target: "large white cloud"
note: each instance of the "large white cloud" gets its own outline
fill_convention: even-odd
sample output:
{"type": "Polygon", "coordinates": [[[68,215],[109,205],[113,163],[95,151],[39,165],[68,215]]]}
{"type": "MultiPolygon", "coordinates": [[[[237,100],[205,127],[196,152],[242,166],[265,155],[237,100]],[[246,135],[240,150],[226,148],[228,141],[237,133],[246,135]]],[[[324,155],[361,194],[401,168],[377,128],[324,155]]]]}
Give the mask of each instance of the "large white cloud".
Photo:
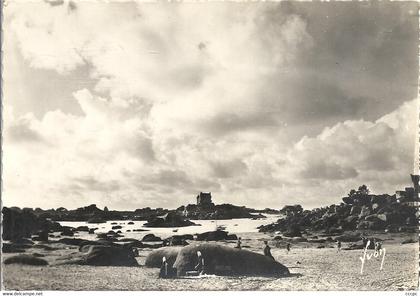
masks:
{"type": "Polygon", "coordinates": [[[357,114],[363,98],[346,98],[342,89],[311,71],[302,72],[302,58],[312,50],[315,41],[309,33],[305,19],[293,13],[277,13],[273,22],[272,10],[278,4],[210,3],[157,4],[115,3],[104,5],[93,2],[11,3],[6,11],[8,28],[7,46],[14,42],[30,68],[50,70],[69,78],[81,66],[89,68],[89,76],[97,81],[94,88],[73,90],[73,102],[82,112],[76,115],[64,110],[51,110],[39,118],[30,113],[20,116],[9,107],[13,98],[5,97],[4,144],[4,199],[6,204],[52,207],[62,206],[75,207],[91,202],[119,209],[148,206],[163,206],[172,207],[191,202],[196,191],[213,191],[217,202],[228,202],[259,207],[278,207],[286,203],[300,203],[311,206],[335,202],[340,195],[361,183],[367,183],[373,190],[390,192],[406,184],[412,164],[415,117],[414,100],[378,120],[345,120],[348,115],[357,114]]]}
{"type": "Polygon", "coordinates": [[[16,200],[29,205],[62,203],[71,206],[93,201],[99,204],[111,204],[115,207],[158,205],[164,201],[169,207],[189,202],[196,190],[211,190],[219,200],[248,204],[256,206],[277,206],[294,200],[310,206],[325,204],[326,200],[333,202],[346,191],[362,183],[366,183],[376,192],[390,192],[407,183],[414,156],[414,127],[416,116],[416,100],[412,101],[374,122],[364,121],[346,121],[326,129],[316,137],[304,137],[285,152],[280,149],[275,138],[263,135],[231,138],[222,140],[210,140],[204,135],[186,134],[179,136],[146,132],[145,122],[129,109],[124,112],[104,99],[94,96],[85,89],[74,94],[85,112],[84,116],[67,115],[58,111],[46,113],[41,122],[29,114],[20,118],[6,117],[4,156],[5,202],[10,203],[16,200]]]}

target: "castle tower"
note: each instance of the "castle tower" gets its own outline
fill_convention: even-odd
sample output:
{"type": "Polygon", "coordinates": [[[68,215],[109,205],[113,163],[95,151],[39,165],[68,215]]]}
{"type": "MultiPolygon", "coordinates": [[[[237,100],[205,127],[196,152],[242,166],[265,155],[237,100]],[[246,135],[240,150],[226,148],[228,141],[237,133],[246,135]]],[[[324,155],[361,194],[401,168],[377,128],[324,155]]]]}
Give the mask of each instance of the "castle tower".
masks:
{"type": "Polygon", "coordinates": [[[212,205],[212,201],[211,192],[206,193],[204,192],[200,192],[198,196],[197,194],[197,205],[202,205],[200,206],[207,205],[212,205]]]}

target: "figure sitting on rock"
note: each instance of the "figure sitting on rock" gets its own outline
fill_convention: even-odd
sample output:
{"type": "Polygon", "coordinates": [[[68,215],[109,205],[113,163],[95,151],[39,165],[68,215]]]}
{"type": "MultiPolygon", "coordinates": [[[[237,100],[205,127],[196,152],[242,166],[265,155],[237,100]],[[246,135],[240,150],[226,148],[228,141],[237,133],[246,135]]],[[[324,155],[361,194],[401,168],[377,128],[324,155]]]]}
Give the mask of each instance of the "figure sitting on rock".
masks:
{"type": "Polygon", "coordinates": [[[201,252],[199,251],[197,251],[197,263],[195,266],[193,271],[186,271],[186,275],[189,276],[195,276],[204,275],[205,273],[205,262],[201,252]]]}
{"type": "Polygon", "coordinates": [[[198,273],[198,275],[203,275],[204,273],[205,268],[204,259],[200,251],[197,251],[198,262],[196,266],[195,265],[195,269],[198,273]]]}
{"type": "Polygon", "coordinates": [[[271,249],[269,245],[268,246],[268,241],[264,241],[265,246],[263,252],[264,250],[264,255],[273,259],[274,260],[275,260],[271,253],[271,249]]]}

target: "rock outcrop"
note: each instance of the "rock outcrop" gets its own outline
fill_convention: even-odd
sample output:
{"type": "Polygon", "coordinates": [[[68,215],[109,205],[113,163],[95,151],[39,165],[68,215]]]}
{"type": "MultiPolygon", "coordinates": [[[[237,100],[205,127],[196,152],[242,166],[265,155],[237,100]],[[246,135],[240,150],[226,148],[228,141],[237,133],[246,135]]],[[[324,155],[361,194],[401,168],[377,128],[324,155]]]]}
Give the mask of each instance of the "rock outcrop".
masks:
{"type": "Polygon", "coordinates": [[[5,253],[24,253],[26,248],[21,246],[22,245],[10,243],[3,243],[2,246],[2,252],[5,253]]]}
{"type": "Polygon", "coordinates": [[[43,266],[48,265],[48,262],[45,260],[32,255],[21,254],[19,255],[13,256],[5,259],[3,264],[17,264],[28,265],[43,266]]]}
{"type": "Polygon", "coordinates": [[[58,231],[62,231],[62,226],[58,223],[45,218],[40,217],[34,214],[34,212],[30,209],[26,209],[22,210],[18,208],[9,208],[5,207],[2,209],[3,217],[3,226],[2,224],[3,232],[3,240],[14,240],[24,238],[29,238],[33,235],[36,234],[39,239],[40,240],[48,241],[48,232],[58,231]]]}
{"type": "Polygon", "coordinates": [[[287,276],[290,274],[287,267],[269,257],[246,250],[229,247],[216,244],[207,243],[205,244],[183,247],[179,252],[173,266],[177,271],[177,276],[183,276],[188,271],[194,270],[194,267],[197,263],[197,251],[200,251],[205,262],[205,274],[242,276],[243,275],[266,276],[277,277],[287,276]]]}
{"type": "Polygon", "coordinates": [[[159,242],[163,240],[159,237],[158,237],[151,233],[147,234],[142,238],[143,243],[144,242],[159,242]]]}
{"type": "Polygon", "coordinates": [[[229,235],[228,232],[220,230],[215,230],[217,231],[212,231],[206,232],[199,234],[197,234],[197,236],[196,240],[201,241],[212,241],[229,240],[233,240],[237,239],[236,235],[235,237],[229,235]]]}
{"type": "Polygon", "coordinates": [[[168,265],[172,266],[175,262],[177,256],[182,247],[175,247],[169,246],[171,247],[163,247],[153,251],[148,254],[145,261],[145,266],[158,268],[161,266],[162,262],[162,258],[165,257],[168,263],[168,265]]]}
{"type": "Polygon", "coordinates": [[[358,191],[352,190],[348,196],[343,198],[343,203],[326,207],[310,210],[303,210],[300,205],[290,206],[285,207],[280,211],[286,216],[280,219],[275,223],[259,226],[260,232],[270,232],[279,231],[283,232],[284,236],[299,236],[299,231],[291,231],[290,227],[318,231],[323,231],[328,235],[341,235],[344,231],[365,230],[383,230],[387,232],[405,232],[414,231],[417,225],[416,212],[416,208],[405,204],[398,203],[395,196],[385,195],[371,195],[366,187],[361,186],[358,191]]]}
{"type": "Polygon", "coordinates": [[[123,246],[113,245],[85,245],[79,249],[80,251],[57,259],[57,264],[75,264],[82,265],[105,266],[139,266],[135,258],[135,254],[132,248],[127,248],[123,246]]]}
{"type": "Polygon", "coordinates": [[[151,218],[148,222],[144,224],[144,227],[182,227],[196,225],[198,225],[186,219],[182,216],[174,212],[170,212],[165,215],[161,217],[159,217],[151,218]]]}
{"type": "Polygon", "coordinates": [[[187,241],[188,240],[193,240],[193,236],[191,235],[175,235],[165,239],[163,242],[164,245],[169,246],[185,246],[189,244],[187,241]]]}

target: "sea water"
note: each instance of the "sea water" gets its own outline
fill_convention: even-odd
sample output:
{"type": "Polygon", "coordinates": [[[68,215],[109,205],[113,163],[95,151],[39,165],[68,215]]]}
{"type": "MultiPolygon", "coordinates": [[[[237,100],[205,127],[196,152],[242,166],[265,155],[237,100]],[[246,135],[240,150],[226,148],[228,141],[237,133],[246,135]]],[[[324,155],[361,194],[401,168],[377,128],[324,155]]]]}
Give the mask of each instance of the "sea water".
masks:
{"type": "MultiPolygon", "coordinates": [[[[63,226],[69,226],[75,228],[79,226],[87,226],[90,228],[98,228],[95,233],[107,232],[117,225],[122,226],[122,229],[115,229],[114,231],[122,230],[121,231],[125,238],[134,238],[139,239],[148,233],[152,233],[163,238],[165,238],[173,235],[192,234],[201,233],[215,230],[219,227],[228,232],[234,234],[258,232],[257,227],[275,222],[279,219],[279,215],[270,215],[266,214],[267,218],[262,218],[254,220],[247,218],[223,220],[190,220],[193,222],[200,225],[183,227],[168,227],[164,228],[154,227],[145,227],[144,225],[147,221],[131,221],[135,224],[128,224],[129,220],[108,221],[105,223],[93,223],[69,221],[58,221],[63,226]],[[132,231],[136,229],[140,229],[145,231],[132,231]],[[130,233],[126,231],[130,229],[130,233]]],[[[79,232],[76,236],[81,237],[88,233],[79,232]]]]}

